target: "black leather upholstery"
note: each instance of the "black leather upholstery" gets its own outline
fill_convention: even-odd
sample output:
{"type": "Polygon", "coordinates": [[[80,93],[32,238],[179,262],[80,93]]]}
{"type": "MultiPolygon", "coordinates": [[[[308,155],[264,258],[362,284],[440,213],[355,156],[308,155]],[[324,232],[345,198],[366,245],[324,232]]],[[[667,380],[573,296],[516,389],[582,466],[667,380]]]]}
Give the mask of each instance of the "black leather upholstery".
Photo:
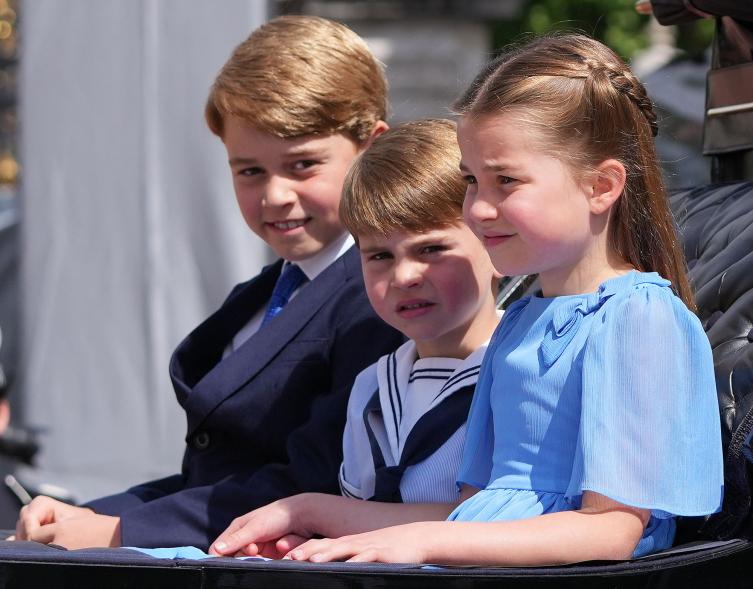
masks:
{"type": "Polygon", "coordinates": [[[737,537],[753,537],[751,522],[751,490],[753,486],[753,449],[751,442],[753,423],[753,181],[735,184],[709,185],[675,193],[670,196],[671,206],[678,224],[689,269],[689,276],[696,293],[699,315],[712,345],[722,425],[722,438],[725,455],[725,497],[722,511],[703,521],[686,520],[682,529],[684,540],[700,537],[718,539],[737,537]]]}

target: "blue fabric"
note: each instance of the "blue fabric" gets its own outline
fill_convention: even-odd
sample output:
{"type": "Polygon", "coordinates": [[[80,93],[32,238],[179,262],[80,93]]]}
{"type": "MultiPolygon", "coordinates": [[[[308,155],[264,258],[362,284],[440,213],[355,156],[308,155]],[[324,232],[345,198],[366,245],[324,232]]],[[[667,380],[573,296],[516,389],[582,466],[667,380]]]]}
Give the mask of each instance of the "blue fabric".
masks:
{"type": "Polygon", "coordinates": [[[549,298],[527,297],[510,306],[491,343],[483,364],[469,418],[466,444],[458,482],[484,489],[456,508],[449,519],[482,521],[519,519],[541,514],[579,508],[583,490],[594,491],[628,505],[652,510],[652,518],[633,556],[639,556],[669,547],[675,535],[674,515],[704,515],[717,511],[721,504],[723,481],[720,427],[711,349],[699,321],[672,292],[668,282],[657,274],[632,272],[604,282],[596,293],[549,298]]]}
{"type": "Polygon", "coordinates": [[[306,276],[299,266],[295,264],[286,263],[277,281],[271,294],[266,312],[262,322],[262,326],[278,315],[289,301],[290,297],[297,288],[307,280],[306,276]]]}
{"type": "MultiPolygon", "coordinates": [[[[152,557],[160,559],[183,560],[199,560],[219,558],[209,554],[194,546],[182,546],[178,547],[154,548],[128,547],[125,548],[136,551],[152,557]]],[[[259,556],[241,556],[239,557],[231,557],[240,560],[247,560],[266,561],[271,559],[259,556]]]]}
{"type": "Polygon", "coordinates": [[[197,560],[212,558],[216,558],[215,556],[207,554],[198,548],[191,546],[180,546],[182,547],[152,548],[128,547],[128,549],[140,552],[149,556],[156,558],[178,560],[186,559],[197,560]]]}

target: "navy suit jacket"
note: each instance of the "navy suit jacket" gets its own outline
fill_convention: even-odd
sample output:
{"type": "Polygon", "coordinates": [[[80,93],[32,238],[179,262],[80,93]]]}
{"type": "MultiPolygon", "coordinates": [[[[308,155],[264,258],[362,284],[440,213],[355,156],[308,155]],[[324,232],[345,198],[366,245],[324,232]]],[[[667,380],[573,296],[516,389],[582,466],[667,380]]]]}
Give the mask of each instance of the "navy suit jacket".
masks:
{"type": "Polygon", "coordinates": [[[339,493],[337,478],[342,455],[342,437],[349,391],[357,373],[402,343],[404,337],[381,321],[373,312],[364,291],[358,252],[354,246],[302,289],[283,311],[224,360],[223,351],[237,331],[267,302],[282,266],[281,260],[263,270],[256,278],[235,288],[219,310],[200,325],[178,346],[171,359],[170,372],[177,398],[186,413],[188,425],[182,473],[131,488],[125,492],[90,502],[87,506],[99,513],[120,516],[122,545],[148,547],[192,545],[204,549],[239,515],[282,497],[305,491],[339,493]]]}

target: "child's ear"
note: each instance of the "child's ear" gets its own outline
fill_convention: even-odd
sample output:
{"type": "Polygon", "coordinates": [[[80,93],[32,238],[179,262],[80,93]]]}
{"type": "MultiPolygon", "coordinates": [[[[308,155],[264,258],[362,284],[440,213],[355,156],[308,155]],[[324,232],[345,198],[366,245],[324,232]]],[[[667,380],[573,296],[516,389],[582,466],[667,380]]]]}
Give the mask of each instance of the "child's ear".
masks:
{"type": "Polygon", "coordinates": [[[625,186],[626,176],[626,171],[624,165],[620,162],[614,159],[609,159],[600,163],[589,177],[590,194],[589,199],[590,206],[592,214],[600,214],[609,210],[621,195],[625,186]]]}
{"type": "Polygon", "coordinates": [[[388,125],[385,121],[379,120],[374,126],[370,135],[364,142],[360,147],[360,151],[364,151],[369,148],[374,140],[383,133],[389,129],[388,125]]]}

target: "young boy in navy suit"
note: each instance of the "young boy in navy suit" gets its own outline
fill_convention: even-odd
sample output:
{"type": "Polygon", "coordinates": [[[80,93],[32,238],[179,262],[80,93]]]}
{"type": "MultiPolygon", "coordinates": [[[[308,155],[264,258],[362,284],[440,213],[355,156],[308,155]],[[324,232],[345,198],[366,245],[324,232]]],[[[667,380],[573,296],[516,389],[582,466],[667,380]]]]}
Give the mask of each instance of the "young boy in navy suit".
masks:
{"type": "Polygon", "coordinates": [[[499,320],[495,307],[497,276],[485,248],[462,220],[462,206],[467,185],[459,170],[460,158],[454,123],[440,119],[403,123],[376,139],[372,147],[355,162],[346,180],[340,210],[341,219],[358,242],[368,298],[380,317],[411,339],[359,374],[352,388],[343,442],[344,457],[340,472],[341,497],[314,492],[285,498],[236,519],[211,547],[215,555],[241,554],[296,558],[310,554],[311,544],[298,546],[315,535],[333,538],[402,523],[446,517],[461,497],[456,481],[461,459],[469,409],[486,344],[499,320]]]}
{"type": "Polygon", "coordinates": [[[144,547],[193,545],[204,549],[237,515],[285,496],[305,491],[336,492],[348,392],[358,372],[401,343],[403,338],[375,315],[365,296],[358,253],[337,215],[343,181],[350,164],[384,129],[386,84],[381,67],[357,34],[339,24],[315,17],[289,16],[275,19],[256,30],[237,48],[217,77],[206,104],[207,125],[225,143],[239,208],[248,226],[282,258],[251,280],[234,288],[220,309],[187,336],[172,355],[170,373],[178,400],[187,414],[186,448],[181,472],[75,508],[41,496],[21,510],[16,537],[73,547],[130,545],[144,547]]]}

